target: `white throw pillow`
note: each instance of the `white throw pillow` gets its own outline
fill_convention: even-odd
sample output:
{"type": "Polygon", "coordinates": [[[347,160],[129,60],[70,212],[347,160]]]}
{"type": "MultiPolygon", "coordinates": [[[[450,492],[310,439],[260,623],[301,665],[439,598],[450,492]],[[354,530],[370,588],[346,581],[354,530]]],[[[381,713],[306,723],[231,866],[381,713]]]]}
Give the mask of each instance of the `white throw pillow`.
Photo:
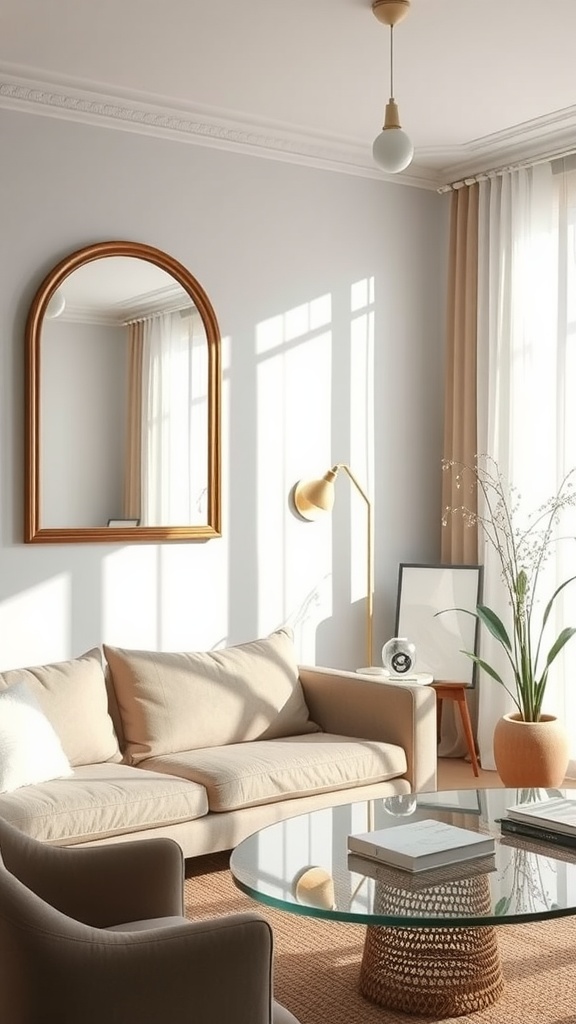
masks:
{"type": "Polygon", "coordinates": [[[23,786],[34,784],[73,774],[57,734],[43,712],[36,698],[23,681],[15,683],[0,693],[0,792],[10,792],[23,786]]]}
{"type": "Polygon", "coordinates": [[[122,760],[117,739],[108,709],[108,700],[101,651],[97,647],[78,658],[62,662],[10,670],[0,673],[0,691],[18,682],[25,682],[29,690],[38,700],[42,710],[57,733],[67,758],[72,766],[122,760]]]}

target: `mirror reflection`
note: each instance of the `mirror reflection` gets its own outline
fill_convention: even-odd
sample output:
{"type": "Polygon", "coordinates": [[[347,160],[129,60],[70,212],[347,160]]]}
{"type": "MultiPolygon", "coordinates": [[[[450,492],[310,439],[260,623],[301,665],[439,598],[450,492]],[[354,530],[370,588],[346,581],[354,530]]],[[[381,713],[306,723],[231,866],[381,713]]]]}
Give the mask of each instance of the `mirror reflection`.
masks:
{"type": "Polygon", "coordinates": [[[31,441],[37,443],[29,458],[28,540],[82,540],[149,539],[189,539],[219,535],[218,397],[219,337],[213,311],[197,282],[165,254],[135,244],[111,243],[91,248],[99,253],[84,260],[76,253],[72,268],[63,274],[61,264],[41,287],[31,311],[29,328],[31,441]]]}

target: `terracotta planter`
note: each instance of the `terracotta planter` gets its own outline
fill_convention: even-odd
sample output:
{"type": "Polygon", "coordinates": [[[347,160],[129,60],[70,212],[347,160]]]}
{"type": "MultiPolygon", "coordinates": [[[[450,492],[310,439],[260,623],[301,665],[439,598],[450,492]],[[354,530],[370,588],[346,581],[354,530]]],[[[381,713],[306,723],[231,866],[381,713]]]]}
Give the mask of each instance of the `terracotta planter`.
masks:
{"type": "Polygon", "coordinates": [[[540,722],[524,722],[518,712],[504,715],[498,722],[494,730],[493,744],[495,763],[502,782],[508,787],[529,788],[547,788],[560,786],[564,780],[569,760],[569,744],[567,731],[554,715],[542,714],[540,722]]]}

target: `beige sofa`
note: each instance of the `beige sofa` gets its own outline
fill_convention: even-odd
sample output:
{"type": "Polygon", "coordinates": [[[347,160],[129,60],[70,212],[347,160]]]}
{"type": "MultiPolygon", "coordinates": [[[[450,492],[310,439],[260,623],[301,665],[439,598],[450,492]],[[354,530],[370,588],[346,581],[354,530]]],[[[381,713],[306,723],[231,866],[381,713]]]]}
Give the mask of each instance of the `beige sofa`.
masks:
{"type": "Polygon", "coordinates": [[[0,816],[31,836],[53,845],[109,843],[154,836],[169,836],[179,843],[186,858],[233,847],[244,837],[268,823],[319,807],[414,791],[436,789],[436,715],[434,690],[418,685],[383,683],[356,673],[296,665],[291,633],[281,630],[267,638],[219,651],[195,654],[132,651],[104,646],[72,661],[0,673],[0,791],[0,816]],[[10,765],[10,742],[20,755],[20,768],[10,765]],[[17,723],[10,736],[10,721],[17,723]]]}

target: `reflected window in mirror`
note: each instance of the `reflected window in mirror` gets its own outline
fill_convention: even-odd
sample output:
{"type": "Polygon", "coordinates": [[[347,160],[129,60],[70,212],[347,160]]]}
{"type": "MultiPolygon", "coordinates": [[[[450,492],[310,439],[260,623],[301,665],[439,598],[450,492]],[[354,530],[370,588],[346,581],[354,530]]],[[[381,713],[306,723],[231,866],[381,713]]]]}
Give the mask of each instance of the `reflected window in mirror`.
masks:
{"type": "Polygon", "coordinates": [[[27,462],[25,539],[31,542],[206,539],[220,534],[220,337],[215,314],[203,289],[184,267],[162,252],[134,243],[103,243],[71,255],[54,269],[39,289],[30,312],[27,330],[27,462]]]}

